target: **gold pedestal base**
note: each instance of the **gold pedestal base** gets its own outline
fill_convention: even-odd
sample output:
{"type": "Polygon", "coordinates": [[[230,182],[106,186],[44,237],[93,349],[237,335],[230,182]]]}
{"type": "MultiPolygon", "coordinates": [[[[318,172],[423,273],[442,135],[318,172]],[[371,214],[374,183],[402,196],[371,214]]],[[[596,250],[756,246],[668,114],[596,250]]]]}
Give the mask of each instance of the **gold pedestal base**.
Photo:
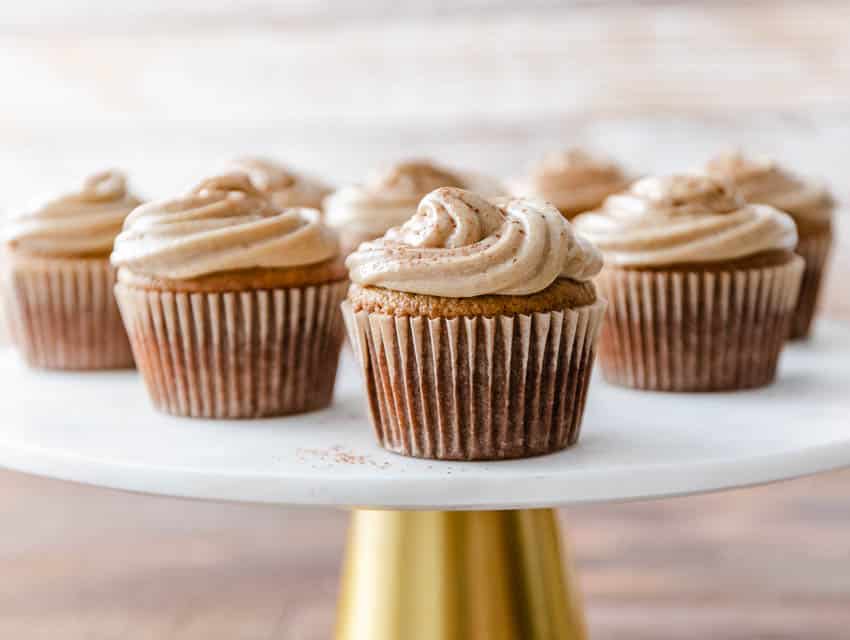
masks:
{"type": "Polygon", "coordinates": [[[336,640],[586,640],[587,636],[580,598],[570,569],[563,564],[556,516],[553,510],[466,512],[363,511],[354,511],[343,575],[336,633],[336,640]]]}

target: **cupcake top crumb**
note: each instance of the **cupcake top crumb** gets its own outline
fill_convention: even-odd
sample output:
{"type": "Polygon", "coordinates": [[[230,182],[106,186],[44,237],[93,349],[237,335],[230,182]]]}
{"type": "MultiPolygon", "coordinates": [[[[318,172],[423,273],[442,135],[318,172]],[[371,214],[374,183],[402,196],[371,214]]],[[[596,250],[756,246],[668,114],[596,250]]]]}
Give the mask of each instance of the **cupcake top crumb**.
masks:
{"type": "Polygon", "coordinates": [[[38,204],[11,217],[6,226],[4,235],[7,245],[14,250],[51,257],[74,257],[105,256],[109,254],[127,216],[141,201],[129,192],[124,174],[116,170],[109,170],[96,173],[86,178],[78,188],[70,192],[44,200],[38,204]]]}
{"type": "Polygon", "coordinates": [[[327,185],[318,180],[296,172],[268,158],[248,156],[235,159],[229,163],[226,172],[241,172],[247,174],[256,189],[268,195],[274,204],[282,208],[293,207],[303,207],[317,209],[321,208],[323,199],[332,191],[327,185]]]}
{"type": "Polygon", "coordinates": [[[466,298],[453,298],[400,292],[378,287],[362,287],[355,284],[350,287],[347,299],[354,312],[364,311],[391,316],[413,316],[433,318],[454,318],[476,316],[488,317],[522,315],[576,309],[597,302],[597,293],[593,281],[577,282],[565,279],[558,279],[540,292],[529,295],[484,295],[466,298]]]}
{"type": "Polygon", "coordinates": [[[710,160],[704,167],[705,173],[717,179],[729,183],[747,202],[770,205],[788,213],[800,224],[812,223],[829,224],[834,206],[834,201],[824,185],[815,181],[802,178],[781,167],[773,159],[748,157],[738,150],[721,154],[710,160]]]}
{"type": "Polygon", "coordinates": [[[610,159],[592,154],[579,148],[572,148],[565,151],[550,153],[532,169],[528,175],[512,182],[511,191],[518,196],[530,196],[539,197],[555,205],[565,215],[569,217],[599,207],[606,197],[626,188],[631,180],[623,168],[610,159]]]}
{"type": "Polygon", "coordinates": [[[374,236],[382,235],[390,228],[403,224],[414,214],[421,199],[430,192],[441,187],[454,187],[474,190],[491,196],[504,195],[504,189],[498,182],[481,176],[452,171],[428,161],[417,160],[401,162],[374,173],[362,184],[349,186],[338,190],[324,201],[327,223],[339,230],[374,236]]]}
{"type": "Polygon", "coordinates": [[[601,249],[607,262],[617,266],[648,267],[667,265],[707,263],[734,260],[764,252],[793,250],[798,242],[796,225],[789,215],[771,206],[748,204],[725,183],[704,175],[672,175],[643,179],[633,184],[626,192],[608,197],[600,210],[580,215],[575,221],[576,228],[601,249]]]}
{"type": "Polygon", "coordinates": [[[372,286],[409,293],[454,298],[466,298],[484,295],[523,296],[543,291],[559,278],[580,282],[588,281],[600,271],[603,262],[597,249],[573,232],[572,226],[555,207],[541,200],[501,198],[491,199],[457,188],[443,187],[432,192],[422,199],[416,214],[402,226],[391,229],[380,239],[362,244],[346,261],[352,282],[362,286],[372,286]]]}
{"type": "Polygon", "coordinates": [[[229,173],[206,179],[185,195],[171,199],[149,203],[134,210],[126,219],[123,230],[116,240],[111,260],[116,267],[125,268],[137,274],[172,279],[188,279],[211,274],[259,268],[274,269],[312,265],[332,259],[339,254],[338,242],[334,233],[322,224],[318,210],[302,208],[281,208],[274,203],[269,195],[257,189],[246,173],[229,173]]]}

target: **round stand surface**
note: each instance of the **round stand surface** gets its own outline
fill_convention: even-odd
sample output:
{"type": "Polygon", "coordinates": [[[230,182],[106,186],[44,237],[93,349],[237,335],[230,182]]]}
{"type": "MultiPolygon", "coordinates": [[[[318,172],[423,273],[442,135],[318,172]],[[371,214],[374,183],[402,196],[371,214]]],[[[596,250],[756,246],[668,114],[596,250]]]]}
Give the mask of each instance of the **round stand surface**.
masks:
{"type": "Polygon", "coordinates": [[[721,394],[671,394],[632,391],[607,385],[598,374],[591,389],[580,443],[572,449],[540,458],[490,463],[461,463],[408,459],[381,450],[373,439],[358,372],[347,352],[339,376],[334,407],[308,415],[253,421],[211,421],[173,418],[156,413],[136,372],[58,373],[30,371],[11,351],[0,351],[0,465],[21,471],[119,489],[187,497],[300,505],[430,509],[516,509],[599,501],[642,499],[725,489],[768,482],[850,466],[850,325],[823,322],[812,341],[787,347],[778,381],[767,389],[721,394]]]}

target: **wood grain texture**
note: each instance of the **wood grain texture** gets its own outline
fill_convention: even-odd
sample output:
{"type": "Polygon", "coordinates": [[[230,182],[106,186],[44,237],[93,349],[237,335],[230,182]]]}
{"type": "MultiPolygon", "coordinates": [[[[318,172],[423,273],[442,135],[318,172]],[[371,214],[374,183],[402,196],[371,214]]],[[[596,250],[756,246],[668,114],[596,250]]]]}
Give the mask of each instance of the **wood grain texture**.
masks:
{"type": "MultiPolygon", "coordinates": [[[[304,28],[308,26],[316,28],[337,24],[435,20],[482,19],[514,15],[548,16],[577,11],[615,16],[619,13],[659,11],[669,14],[688,10],[704,15],[706,11],[737,11],[749,15],[774,15],[777,9],[795,9],[794,2],[770,0],[717,0],[709,4],[696,0],[431,0],[427,3],[416,0],[177,0],[150,0],[144,3],[116,3],[105,0],[68,1],[64,0],[31,0],[25,3],[7,3],[0,7],[0,29],[9,33],[42,33],[54,31],[92,33],[126,31],[144,31],[157,28],[216,29],[248,26],[304,28]]],[[[806,3],[821,8],[841,8],[846,0],[816,0],[806,3]]]]}
{"type": "Polygon", "coordinates": [[[571,11],[499,12],[419,20],[367,19],[331,21],[307,28],[255,14],[256,23],[228,19],[209,27],[200,8],[186,17],[174,9],[145,29],[145,18],[128,12],[96,16],[78,25],[85,12],[45,20],[36,31],[16,30],[2,36],[0,71],[15,90],[6,92],[0,107],[4,122],[135,123],[149,121],[227,123],[232,126],[336,120],[342,123],[397,124],[418,120],[433,124],[553,115],[626,114],[781,109],[814,109],[829,113],[846,113],[850,98],[850,46],[844,26],[850,21],[850,4],[816,3],[780,3],[768,10],[760,4],[738,7],[723,5],[628,8],[612,11],[591,7],[571,11]],[[88,34],[91,25],[104,30],[88,34]]]}
{"type": "MultiPolygon", "coordinates": [[[[548,149],[580,143],[617,156],[639,174],[693,167],[730,144],[778,156],[801,171],[827,178],[846,208],[850,187],[850,5],[845,1],[716,3],[607,0],[456,1],[352,0],[348,2],[192,0],[138,2],[31,0],[0,3],[0,176],[0,210],[11,210],[100,166],[123,166],[140,192],[152,198],[175,193],[235,153],[266,153],[340,183],[360,178],[367,168],[402,157],[433,156],[448,164],[505,176],[517,173],[548,149]]],[[[131,495],[0,471],[0,574],[0,637],[21,640],[325,640],[329,637],[346,516],[337,512],[195,502],[131,495]]],[[[694,498],[570,509],[562,514],[571,533],[587,595],[593,639],[829,639],[846,637],[850,618],[850,471],[757,489],[694,498]]],[[[850,223],[843,221],[825,305],[830,313],[850,320],[850,223]]]]}
{"type": "MultiPolygon", "coordinates": [[[[344,512],[279,509],[261,506],[203,503],[129,495],[7,473],[0,474],[0,504],[6,519],[0,539],[0,637],[26,640],[64,638],[217,640],[244,639],[326,640],[330,635],[346,519],[344,512]]],[[[727,494],[644,503],[573,508],[561,514],[570,531],[588,603],[593,638],[677,639],[682,638],[840,638],[849,624],[850,504],[847,499],[850,473],[838,474],[727,494]]]]}

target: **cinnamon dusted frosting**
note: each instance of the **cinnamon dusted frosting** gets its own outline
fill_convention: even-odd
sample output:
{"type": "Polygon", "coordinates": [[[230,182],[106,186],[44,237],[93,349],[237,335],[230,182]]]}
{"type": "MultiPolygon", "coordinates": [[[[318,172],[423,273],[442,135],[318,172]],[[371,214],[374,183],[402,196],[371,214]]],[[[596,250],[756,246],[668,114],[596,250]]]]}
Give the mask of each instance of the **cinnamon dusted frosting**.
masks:
{"type": "Polygon", "coordinates": [[[793,250],[797,243],[796,225],[790,216],[769,205],[747,204],[725,184],[708,176],[691,175],[646,178],[634,183],[627,192],[607,198],[601,210],[580,215],[575,221],[576,229],[601,249],[608,263],[629,267],[651,267],[690,263],[706,263],[732,260],[774,250],[793,250]]]}
{"type": "Polygon", "coordinates": [[[116,170],[108,170],[87,177],[78,190],[48,200],[35,207],[10,218],[4,236],[10,246],[31,253],[59,257],[106,255],[112,250],[114,240],[121,230],[125,217],[141,202],[128,192],[124,175],[116,170]]]}
{"type": "Polygon", "coordinates": [[[281,165],[269,159],[260,157],[244,157],[232,161],[228,168],[228,172],[242,172],[248,174],[254,186],[260,191],[268,195],[278,207],[296,207],[321,208],[323,199],[331,192],[330,188],[321,182],[303,175],[296,173],[281,165]]]}
{"type": "Polygon", "coordinates": [[[607,196],[625,189],[631,180],[621,167],[609,159],[598,157],[576,148],[567,151],[548,154],[525,178],[514,181],[512,191],[515,195],[539,197],[552,203],[564,213],[572,215],[599,207],[607,196]]]}
{"type": "Polygon", "coordinates": [[[391,228],[402,224],[414,214],[421,199],[430,192],[441,187],[454,187],[474,190],[489,196],[503,195],[504,190],[497,182],[480,176],[452,172],[425,161],[411,161],[397,164],[382,172],[374,174],[363,184],[342,188],[327,198],[324,204],[327,223],[337,229],[367,235],[380,236],[391,228]]]}
{"type": "Polygon", "coordinates": [[[822,184],[796,176],[769,159],[761,158],[749,158],[738,151],[720,155],[709,161],[705,167],[705,172],[713,177],[730,183],[744,199],[750,202],[771,205],[786,212],[799,221],[804,222],[826,223],[830,221],[834,203],[827,189],[822,184]]]}
{"type": "Polygon", "coordinates": [[[144,205],[136,209],[127,217],[123,231],[116,240],[111,263],[138,274],[180,280],[216,273],[255,268],[284,268],[316,264],[338,255],[338,244],[334,233],[320,222],[318,210],[297,208],[283,209],[274,204],[268,196],[257,189],[246,173],[232,173],[206,179],[185,196],[144,205]]]}
{"type": "Polygon", "coordinates": [[[444,187],[431,192],[421,201],[417,213],[403,225],[388,231],[383,238],[362,244],[346,261],[352,282],[360,285],[373,286],[410,293],[459,298],[491,294],[504,295],[529,295],[546,289],[559,277],[581,282],[589,280],[602,269],[601,255],[592,245],[578,236],[556,208],[540,200],[511,199],[505,198],[489,200],[466,190],[444,187]]]}

